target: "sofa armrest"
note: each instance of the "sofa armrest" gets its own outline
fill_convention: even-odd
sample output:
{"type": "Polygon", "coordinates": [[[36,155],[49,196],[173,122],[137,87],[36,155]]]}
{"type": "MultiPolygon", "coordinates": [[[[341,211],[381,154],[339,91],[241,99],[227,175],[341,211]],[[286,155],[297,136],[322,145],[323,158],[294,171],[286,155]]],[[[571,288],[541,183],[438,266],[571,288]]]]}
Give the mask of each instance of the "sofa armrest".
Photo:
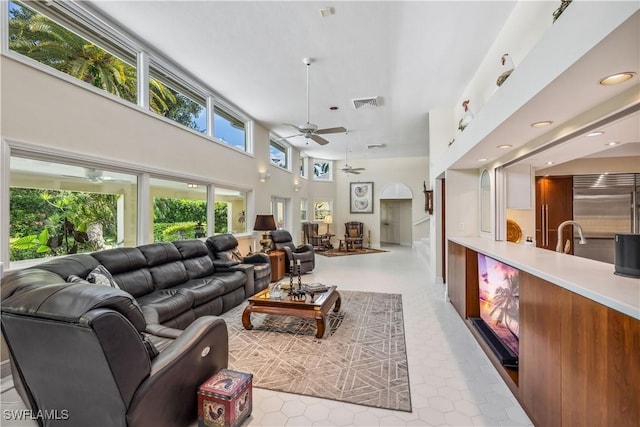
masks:
{"type": "Polygon", "coordinates": [[[197,390],[202,383],[220,370],[228,366],[228,336],[226,324],[222,319],[211,316],[203,316],[194,321],[181,335],[152,361],[150,375],[137,390],[127,413],[127,425],[134,427],[149,427],[163,425],[190,425],[197,419],[197,390]]]}
{"type": "Polygon", "coordinates": [[[313,251],[313,246],[310,244],[301,244],[295,248],[295,253],[302,253],[306,252],[313,251]]]}
{"type": "Polygon", "coordinates": [[[255,285],[254,268],[253,264],[248,264],[242,263],[244,264],[238,264],[233,266],[229,268],[229,271],[242,271],[246,277],[246,281],[244,286],[245,294],[245,298],[247,298],[255,293],[255,285]]]}
{"type": "Polygon", "coordinates": [[[255,264],[270,263],[270,260],[268,255],[263,253],[254,253],[254,254],[244,257],[244,263],[251,264],[255,264]]]}
{"type": "Polygon", "coordinates": [[[179,329],[172,328],[158,324],[147,324],[145,331],[146,332],[153,335],[164,338],[170,338],[175,339],[182,335],[184,331],[179,329]]]}
{"type": "Polygon", "coordinates": [[[216,270],[224,271],[228,271],[230,268],[239,264],[239,262],[219,259],[216,259],[212,261],[216,270]]]}

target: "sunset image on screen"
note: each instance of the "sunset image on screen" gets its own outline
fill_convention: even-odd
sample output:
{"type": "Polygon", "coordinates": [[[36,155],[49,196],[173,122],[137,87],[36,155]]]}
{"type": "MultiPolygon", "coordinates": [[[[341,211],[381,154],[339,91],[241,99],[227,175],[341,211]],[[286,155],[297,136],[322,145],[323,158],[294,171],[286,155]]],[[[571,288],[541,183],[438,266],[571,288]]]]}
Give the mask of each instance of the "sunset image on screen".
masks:
{"type": "Polygon", "coordinates": [[[514,268],[482,254],[478,254],[479,295],[480,309],[480,316],[484,321],[508,347],[518,354],[519,321],[519,271],[514,268]]]}

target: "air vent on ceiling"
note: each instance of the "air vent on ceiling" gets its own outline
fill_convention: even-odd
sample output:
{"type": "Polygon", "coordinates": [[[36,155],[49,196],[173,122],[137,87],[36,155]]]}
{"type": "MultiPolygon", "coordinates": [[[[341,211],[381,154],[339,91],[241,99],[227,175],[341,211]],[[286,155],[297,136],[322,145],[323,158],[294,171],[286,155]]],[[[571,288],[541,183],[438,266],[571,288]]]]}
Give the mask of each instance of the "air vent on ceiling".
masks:
{"type": "Polygon", "coordinates": [[[334,14],[333,8],[329,7],[325,7],[320,9],[320,13],[322,17],[330,16],[334,14]]]}
{"type": "Polygon", "coordinates": [[[370,149],[381,148],[385,147],[385,144],[379,143],[371,143],[366,145],[367,149],[370,149]]]}
{"type": "Polygon", "coordinates": [[[352,99],[355,110],[365,106],[377,107],[379,104],[379,97],[375,97],[352,99]]]}

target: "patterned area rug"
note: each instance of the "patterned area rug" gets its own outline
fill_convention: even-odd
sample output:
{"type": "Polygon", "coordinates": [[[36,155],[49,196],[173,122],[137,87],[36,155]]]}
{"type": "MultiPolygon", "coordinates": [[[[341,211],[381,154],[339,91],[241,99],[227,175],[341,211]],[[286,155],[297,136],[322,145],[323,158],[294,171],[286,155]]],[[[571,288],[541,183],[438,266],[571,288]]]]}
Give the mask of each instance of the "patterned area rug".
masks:
{"type": "Polygon", "coordinates": [[[332,249],[325,251],[316,251],[315,254],[324,256],[328,257],[332,257],[353,255],[368,254],[389,252],[386,250],[377,249],[369,248],[356,248],[349,251],[336,249],[332,249]]]}
{"type": "Polygon", "coordinates": [[[291,317],[252,313],[253,330],[247,331],[242,327],[241,316],[246,303],[239,306],[222,315],[226,322],[229,332],[229,369],[254,373],[253,386],[260,388],[318,397],[369,406],[411,412],[411,404],[401,295],[369,292],[341,291],[342,305],[339,313],[330,312],[329,320],[324,338],[316,339],[316,321],[291,317]]]}

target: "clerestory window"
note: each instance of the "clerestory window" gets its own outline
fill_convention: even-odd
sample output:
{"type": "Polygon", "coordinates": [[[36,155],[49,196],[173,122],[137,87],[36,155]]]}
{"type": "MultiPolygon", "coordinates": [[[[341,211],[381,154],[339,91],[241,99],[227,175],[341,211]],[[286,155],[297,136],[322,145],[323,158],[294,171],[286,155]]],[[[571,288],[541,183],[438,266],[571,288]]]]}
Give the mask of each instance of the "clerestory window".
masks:
{"type": "Polygon", "coordinates": [[[247,146],[245,122],[237,116],[220,106],[216,105],[214,108],[214,137],[219,140],[234,147],[244,151],[248,151],[247,146]]]}
{"type": "Polygon", "coordinates": [[[290,151],[289,147],[285,144],[276,140],[278,138],[271,136],[270,139],[270,162],[271,164],[287,170],[289,170],[289,165],[290,151]]]}
{"type": "Polygon", "coordinates": [[[83,31],[83,36],[79,35],[79,31],[68,27],[22,3],[10,1],[8,5],[9,16],[8,45],[10,50],[50,67],[132,103],[137,102],[137,88],[136,57],[135,53],[118,49],[119,56],[100,46],[87,36],[90,31],[83,31]]]}

